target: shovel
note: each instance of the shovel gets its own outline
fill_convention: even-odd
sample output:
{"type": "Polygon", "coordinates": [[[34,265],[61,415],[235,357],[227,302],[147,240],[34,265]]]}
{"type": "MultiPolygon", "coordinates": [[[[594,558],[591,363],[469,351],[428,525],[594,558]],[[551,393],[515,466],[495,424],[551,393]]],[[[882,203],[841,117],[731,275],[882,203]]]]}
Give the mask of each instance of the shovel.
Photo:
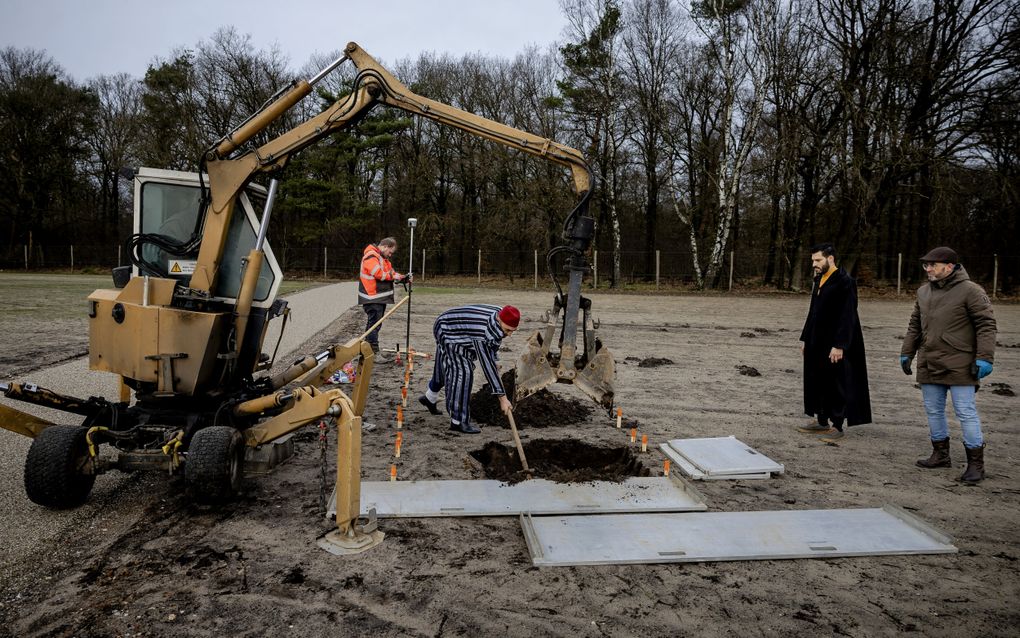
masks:
{"type": "Polygon", "coordinates": [[[534,478],[530,469],[520,440],[515,421],[512,410],[507,414],[515,443],[523,468],[529,479],[534,478]]]}

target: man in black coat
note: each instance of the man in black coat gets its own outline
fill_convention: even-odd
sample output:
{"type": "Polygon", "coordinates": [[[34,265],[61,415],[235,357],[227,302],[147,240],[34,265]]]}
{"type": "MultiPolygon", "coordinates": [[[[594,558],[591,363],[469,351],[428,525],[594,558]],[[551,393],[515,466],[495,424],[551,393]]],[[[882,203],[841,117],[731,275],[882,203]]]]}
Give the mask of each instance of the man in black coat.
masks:
{"type": "Polygon", "coordinates": [[[842,438],[844,423],[850,426],[871,423],[871,410],[862,330],[858,316],[856,283],[844,269],[835,267],[836,252],[832,244],[826,243],[810,247],[814,277],[809,312],[800,338],[804,364],[804,406],[806,414],[816,416],[817,422],[798,428],[802,432],[823,435],[822,440],[828,442],[842,438]]]}

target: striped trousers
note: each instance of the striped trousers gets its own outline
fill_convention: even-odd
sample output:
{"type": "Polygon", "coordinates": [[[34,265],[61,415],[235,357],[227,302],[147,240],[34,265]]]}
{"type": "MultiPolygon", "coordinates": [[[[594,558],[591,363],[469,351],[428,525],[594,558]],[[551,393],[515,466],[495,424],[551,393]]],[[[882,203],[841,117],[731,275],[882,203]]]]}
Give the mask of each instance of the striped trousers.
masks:
{"type": "Polygon", "coordinates": [[[453,422],[470,425],[470,399],[473,380],[474,366],[474,360],[447,347],[441,342],[437,344],[433,374],[428,386],[431,391],[436,393],[445,387],[445,403],[447,411],[453,422]]]}

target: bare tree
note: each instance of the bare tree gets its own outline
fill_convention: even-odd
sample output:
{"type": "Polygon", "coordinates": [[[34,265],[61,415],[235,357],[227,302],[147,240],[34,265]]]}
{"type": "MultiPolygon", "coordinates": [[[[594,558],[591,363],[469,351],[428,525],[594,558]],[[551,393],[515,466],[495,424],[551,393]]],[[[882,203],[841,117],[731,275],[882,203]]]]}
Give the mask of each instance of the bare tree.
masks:
{"type": "Polygon", "coordinates": [[[619,287],[621,280],[620,250],[621,230],[617,199],[620,150],[626,137],[620,116],[621,66],[620,52],[621,12],[614,0],[561,0],[561,7],[568,19],[568,43],[561,48],[565,69],[564,79],[560,84],[571,118],[583,143],[583,149],[595,165],[601,217],[609,223],[613,260],[611,287],[619,287]]]}
{"type": "Polygon", "coordinates": [[[732,0],[704,0],[697,4],[692,14],[695,24],[707,40],[708,50],[722,81],[721,114],[719,121],[719,159],[714,180],[717,191],[718,212],[713,231],[703,284],[715,286],[724,259],[732,224],[737,213],[737,201],[740,185],[762,112],[769,69],[762,61],[762,51],[757,42],[758,37],[775,27],[776,0],[769,0],[736,2],[732,0]]]}
{"type": "Polygon", "coordinates": [[[671,0],[636,0],[628,7],[624,40],[626,80],[630,86],[635,121],[633,136],[644,177],[644,232],[645,272],[653,273],[659,215],[659,203],[663,174],[665,130],[667,123],[667,97],[671,71],[679,62],[679,49],[686,35],[685,25],[677,8],[671,0]]]}
{"type": "Polygon", "coordinates": [[[142,142],[140,138],[142,104],[141,100],[142,88],[138,80],[124,73],[111,76],[100,76],[90,81],[89,87],[99,101],[99,107],[95,130],[88,140],[92,153],[92,173],[98,184],[102,222],[117,231],[117,221],[121,213],[122,187],[126,186],[120,180],[121,170],[137,162],[136,152],[142,142]]]}

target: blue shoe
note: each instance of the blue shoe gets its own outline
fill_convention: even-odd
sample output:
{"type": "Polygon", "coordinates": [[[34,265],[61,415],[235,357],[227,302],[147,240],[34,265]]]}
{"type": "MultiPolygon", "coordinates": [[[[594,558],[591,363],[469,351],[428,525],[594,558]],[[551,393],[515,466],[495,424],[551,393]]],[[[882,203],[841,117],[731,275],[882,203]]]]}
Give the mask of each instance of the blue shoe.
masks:
{"type": "Polygon", "coordinates": [[[480,429],[473,426],[469,424],[460,424],[451,422],[450,430],[453,431],[468,434],[476,434],[480,433],[480,429]]]}

